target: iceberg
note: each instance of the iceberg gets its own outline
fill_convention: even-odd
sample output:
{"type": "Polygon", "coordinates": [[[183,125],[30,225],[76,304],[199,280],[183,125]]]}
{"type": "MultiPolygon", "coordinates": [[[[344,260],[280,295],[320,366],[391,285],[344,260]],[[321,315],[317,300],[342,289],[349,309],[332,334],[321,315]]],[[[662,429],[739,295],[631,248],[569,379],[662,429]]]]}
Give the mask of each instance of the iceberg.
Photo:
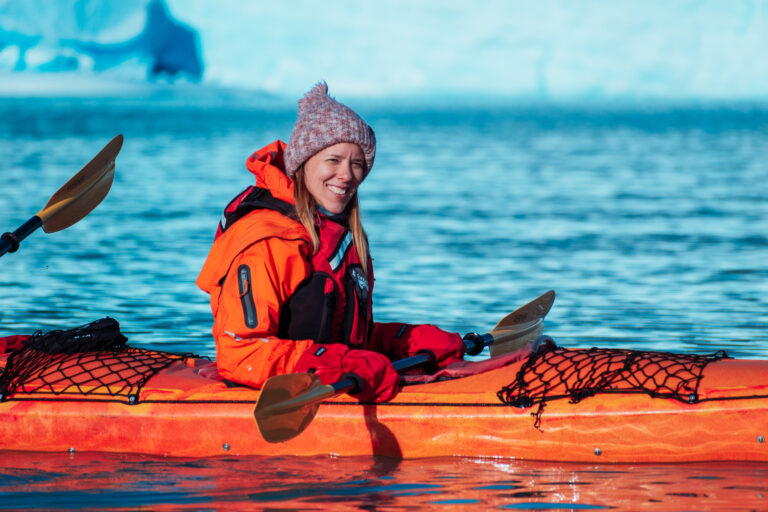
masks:
{"type": "Polygon", "coordinates": [[[11,71],[30,71],[44,73],[83,71],[97,73],[120,68],[142,69],[150,81],[161,79],[173,81],[180,77],[193,82],[200,81],[203,75],[203,65],[198,34],[194,29],[174,19],[163,0],[150,0],[144,4],[137,2],[124,3],[97,1],[31,2],[5,2],[0,5],[0,69],[11,71]],[[125,37],[130,31],[135,31],[133,36],[125,37]]]}
{"type": "Polygon", "coordinates": [[[293,101],[320,79],[327,80],[334,94],[347,98],[425,103],[483,102],[573,102],[588,103],[768,101],[768,60],[763,55],[768,47],[768,3],[764,0],[690,0],[677,2],[624,0],[549,0],[545,2],[487,0],[476,5],[462,0],[389,0],[385,2],[285,0],[271,4],[227,0],[0,0],[0,94],[29,94],[32,89],[81,83],[80,94],[102,94],[132,85],[147,91],[171,89],[221,97],[258,92],[293,101]],[[97,81],[113,80],[99,92],[97,81]]]}

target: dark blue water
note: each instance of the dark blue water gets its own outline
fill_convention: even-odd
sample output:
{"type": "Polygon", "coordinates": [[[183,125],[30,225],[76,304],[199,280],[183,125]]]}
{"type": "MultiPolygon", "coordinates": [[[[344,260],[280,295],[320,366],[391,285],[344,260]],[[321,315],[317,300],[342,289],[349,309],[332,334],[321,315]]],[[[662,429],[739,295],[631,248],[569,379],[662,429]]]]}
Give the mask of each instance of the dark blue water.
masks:
{"type": "MultiPolygon", "coordinates": [[[[692,352],[726,349],[733,357],[768,358],[768,108],[750,105],[608,108],[495,106],[408,108],[359,103],[355,106],[377,130],[378,152],[373,171],[360,190],[376,271],[374,314],[379,321],[432,322],[452,331],[487,330],[510,311],[550,288],[559,294],[544,329],[563,346],[600,346],[692,352]]],[[[76,326],[106,315],[117,318],[132,344],[213,355],[208,298],[194,285],[224,204],[253,180],[242,164],[250,153],[277,138],[287,138],[294,119],[294,106],[164,98],[143,100],[0,100],[0,230],[13,230],[44,206],[50,196],[118,132],[125,135],[112,190],[103,203],[81,223],[54,235],[38,231],[0,261],[0,335],[76,326]]],[[[351,486],[375,461],[355,461],[340,480],[317,474],[317,485],[291,491],[303,504],[326,500],[355,508],[375,494],[434,493],[432,506],[460,506],[466,497],[441,483],[435,489],[359,490],[342,500],[327,488],[330,481],[351,486]]],[[[181,463],[162,460],[124,466],[148,477],[140,486],[149,506],[219,508],[223,493],[208,492],[205,472],[187,468],[197,500],[187,501],[155,481],[167,473],[172,481],[181,463]]],[[[521,462],[511,472],[530,474],[527,501],[493,490],[494,507],[536,502],[610,505],[612,494],[576,494],[560,499],[538,487],[550,480],[573,481],[589,467],[544,468],[544,481],[521,462]]],[[[91,496],[49,470],[5,472],[5,486],[42,485],[60,509],[88,502],[91,496]]],[[[506,478],[490,462],[446,460],[427,464],[436,473],[458,472],[459,488],[471,486],[468,465],[477,465],[490,474],[488,486],[506,478]]],[[[666,472],[673,493],[686,493],[692,469],[679,466],[666,472]]],[[[635,489],[646,479],[645,470],[630,469],[612,483],[635,489]]],[[[414,471],[391,474],[387,485],[423,484],[414,471]]],[[[763,467],[746,477],[754,495],[767,491],[763,467]]],[[[274,489],[253,482],[243,502],[258,501],[274,489]]],[[[234,480],[244,463],[223,464],[221,481],[234,480]]],[[[21,490],[11,508],[31,506],[35,498],[21,490]]],[[[95,489],[115,491],[106,477],[95,489]]],[[[259,463],[273,470],[280,465],[271,459],[259,463]]],[[[673,508],[697,508],[670,499],[673,508]]],[[[112,462],[110,474],[120,473],[121,464],[112,462]]],[[[610,468],[601,478],[612,481],[610,468]]],[[[641,498],[628,508],[640,508],[641,498]]]]}

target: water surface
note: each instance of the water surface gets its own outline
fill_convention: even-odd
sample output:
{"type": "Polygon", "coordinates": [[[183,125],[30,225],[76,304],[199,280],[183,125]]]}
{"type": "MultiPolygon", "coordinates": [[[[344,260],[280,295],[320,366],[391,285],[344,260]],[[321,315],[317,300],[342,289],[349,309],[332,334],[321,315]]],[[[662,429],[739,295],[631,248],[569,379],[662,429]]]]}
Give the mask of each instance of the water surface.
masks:
{"type": "MultiPolygon", "coordinates": [[[[374,313],[379,321],[431,322],[453,331],[488,330],[505,314],[550,288],[559,295],[545,328],[563,346],[596,346],[706,353],[722,348],[735,357],[768,358],[768,108],[746,105],[629,108],[519,107],[415,108],[356,105],[378,132],[376,165],[360,192],[376,270],[374,313]]],[[[295,114],[293,107],[215,102],[38,99],[0,101],[0,230],[13,230],[41,208],[50,196],[118,132],[126,136],[112,191],[103,203],[81,223],[54,235],[38,231],[0,261],[0,334],[73,327],[107,315],[118,319],[133,345],[214,355],[208,297],[194,285],[225,203],[253,180],[243,165],[248,154],[277,138],[288,138],[295,114]]],[[[452,459],[395,462],[370,459],[218,459],[195,461],[76,454],[6,457],[0,477],[2,507],[152,509],[323,508],[329,501],[339,508],[389,509],[434,507],[577,508],[613,507],[635,509],[765,508],[765,465],[586,466],[452,459]]]]}

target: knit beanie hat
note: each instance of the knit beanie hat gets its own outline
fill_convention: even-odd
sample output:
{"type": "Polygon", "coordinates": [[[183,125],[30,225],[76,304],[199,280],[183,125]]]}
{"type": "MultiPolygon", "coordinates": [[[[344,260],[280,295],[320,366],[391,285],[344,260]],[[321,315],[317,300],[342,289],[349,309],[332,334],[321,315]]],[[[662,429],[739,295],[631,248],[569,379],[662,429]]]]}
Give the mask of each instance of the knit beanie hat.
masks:
{"type": "Polygon", "coordinates": [[[308,159],[325,148],[338,143],[347,142],[357,144],[363,151],[366,162],[365,177],[369,173],[374,162],[375,152],[375,133],[353,110],[328,96],[328,85],[322,80],[299,101],[298,115],[284,153],[286,173],[289,177],[293,177],[297,169],[308,159]]]}

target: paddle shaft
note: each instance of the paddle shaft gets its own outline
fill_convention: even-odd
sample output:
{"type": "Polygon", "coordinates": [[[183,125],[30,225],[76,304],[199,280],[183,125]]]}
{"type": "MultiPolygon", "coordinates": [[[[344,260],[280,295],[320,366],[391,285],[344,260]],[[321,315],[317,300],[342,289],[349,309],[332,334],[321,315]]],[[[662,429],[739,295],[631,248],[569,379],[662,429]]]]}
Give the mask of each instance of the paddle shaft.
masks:
{"type": "MultiPolygon", "coordinates": [[[[428,353],[420,353],[420,354],[395,361],[392,364],[395,370],[399,373],[430,364],[434,361],[434,356],[428,353]]],[[[343,393],[357,387],[358,383],[353,378],[346,378],[329,385],[334,390],[328,397],[343,393]]]]}
{"type": "MultiPolygon", "coordinates": [[[[434,355],[426,353],[420,353],[410,357],[395,361],[391,364],[399,374],[409,370],[434,363],[434,355]]],[[[352,379],[343,379],[330,385],[336,394],[341,394],[357,386],[357,383],[352,379]]],[[[482,342],[481,350],[495,341],[493,335],[487,333],[480,335],[482,342]]],[[[464,339],[465,349],[466,353],[471,353],[478,349],[475,341],[470,339],[464,339]]]]}
{"type": "MultiPolygon", "coordinates": [[[[434,363],[434,356],[429,353],[421,353],[413,356],[395,361],[392,364],[395,370],[400,373],[419,367],[428,365],[434,363]]],[[[493,343],[495,338],[492,334],[487,333],[480,335],[482,346],[477,348],[477,342],[471,339],[464,339],[465,349],[466,353],[472,353],[476,350],[481,350],[485,347],[493,343]]],[[[333,383],[329,387],[333,389],[333,393],[331,393],[325,398],[346,392],[354,388],[359,384],[352,379],[348,378],[333,383]]]]}
{"type": "MultiPolygon", "coordinates": [[[[355,378],[345,378],[331,384],[320,386],[308,392],[277,404],[272,404],[263,410],[261,414],[278,414],[284,411],[290,411],[354,390],[361,385],[355,378]]],[[[425,352],[395,361],[391,364],[399,374],[415,368],[429,365],[434,363],[434,355],[425,352]]],[[[489,334],[482,334],[483,346],[493,343],[494,337],[489,334]]],[[[464,339],[465,348],[468,352],[475,347],[475,340],[464,339]]]]}
{"type": "Polygon", "coordinates": [[[20,242],[37,229],[42,226],[42,219],[36,215],[31,218],[13,232],[7,232],[2,234],[0,241],[0,256],[1,256],[8,252],[15,252],[19,247],[20,242]]]}
{"type": "MultiPolygon", "coordinates": [[[[317,387],[305,393],[282,402],[270,405],[261,411],[262,414],[278,414],[282,412],[287,412],[328,399],[343,393],[353,391],[361,385],[354,377],[348,377],[331,384],[317,387]]],[[[429,365],[434,363],[434,357],[431,353],[425,352],[395,361],[391,364],[399,374],[415,368],[429,365]]],[[[465,351],[470,354],[475,350],[480,351],[486,346],[491,345],[496,339],[491,333],[479,335],[480,340],[464,339],[465,351]],[[478,342],[483,346],[477,347],[478,342]]]]}

